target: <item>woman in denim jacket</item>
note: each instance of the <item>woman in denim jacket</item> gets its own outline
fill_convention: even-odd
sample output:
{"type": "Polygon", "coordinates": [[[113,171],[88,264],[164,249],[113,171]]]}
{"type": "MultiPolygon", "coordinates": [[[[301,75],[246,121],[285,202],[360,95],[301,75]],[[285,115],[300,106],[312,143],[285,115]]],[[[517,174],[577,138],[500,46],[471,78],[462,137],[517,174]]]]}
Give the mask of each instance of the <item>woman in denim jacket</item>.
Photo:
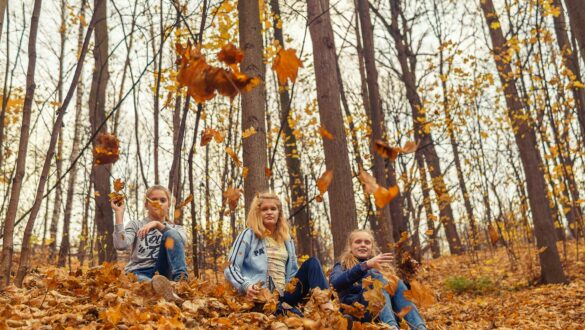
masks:
{"type": "MultiPolygon", "coordinates": [[[[247,228],[241,232],[233,243],[228,257],[229,265],[224,271],[225,278],[241,293],[252,299],[259,294],[263,285],[272,291],[276,289],[280,294],[280,303],[277,313],[283,313],[282,304],[284,302],[293,307],[297,306],[308,294],[310,290],[316,287],[327,290],[328,284],[318,260],[314,258],[309,258],[298,268],[294,244],[289,233],[289,226],[283,212],[282,204],[277,196],[271,192],[264,192],[256,195],[251,204],[247,219],[247,228]],[[298,279],[295,290],[291,292],[285,292],[284,287],[294,278],[298,279]]],[[[301,314],[295,309],[291,309],[294,313],[301,314]]]]}
{"type": "MultiPolygon", "coordinates": [[[[335,265],[330,277],[330,285],[338,292],[341,303],[348,305],[352,305],[357,302],[367,307],[368,303],[364,297],[364,290],[361,280],[367,277],[382,281],[384,285],[388,283],[378,270],[384,265],[389,265],[394,261],[391,253],[380,253],[371,232],[367,230],[354,230],[349,235],[346,247],[340,258],[340,262],[335,265]]],[[[412,308],[404,317],[412,329],[426,329],[425,324],[414,304],[406,299],[403,294],[407,289],[403,281],[399,280],[393,297],[389,295],[386,290],[382,290],[386,300],[385,304],[378,316],[379,321],[388,325],[393,329],[400,329],[393,311],[399,311],[409,306],[412,308]]],[[[366,312],[364,317],[356,321],[365,322],[370,322],[376,317],[366,312]]]]}

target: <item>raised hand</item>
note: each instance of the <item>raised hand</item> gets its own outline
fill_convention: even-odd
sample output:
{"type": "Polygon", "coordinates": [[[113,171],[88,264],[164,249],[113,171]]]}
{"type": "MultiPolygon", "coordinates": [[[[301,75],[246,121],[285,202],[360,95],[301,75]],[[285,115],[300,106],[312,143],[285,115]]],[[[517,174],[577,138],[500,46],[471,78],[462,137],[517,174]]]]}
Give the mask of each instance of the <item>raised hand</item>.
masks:
{"type": "Polygon", "coordinates": [[[366,265],[370,268],[374,268],[379,269],[385,264],[392,264],[394,260],[394,257],[392,253],[382,253],[366,261],[366,265]]]}

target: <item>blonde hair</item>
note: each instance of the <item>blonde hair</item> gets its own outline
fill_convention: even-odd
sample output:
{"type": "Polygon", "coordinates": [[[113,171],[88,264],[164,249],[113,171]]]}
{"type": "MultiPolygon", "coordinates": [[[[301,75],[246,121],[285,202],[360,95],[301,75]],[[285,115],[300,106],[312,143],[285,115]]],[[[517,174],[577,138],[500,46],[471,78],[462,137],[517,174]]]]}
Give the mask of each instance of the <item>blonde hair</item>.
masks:
{"type": "Polygon", "coordinates": [[[355,239],[355,236],[360,233],[366,233],[371,237],[372,245],[371,254],[367,257],[372,257],[380,253],[380,251],[378,247],[372,232],[366,229],[356,229],[349,233],[347,240],[345,248],[343,252],[340,257],[340,263],[344,269],[349,269],[353,267],[359,263],[359,261],[352,253],[352,244],[355,239]]]}
{"type": "MultiPolygon", "coordinates": [[[[149,200],[149,196],[152,192],[157,191],[163,191],[165,194],[167,198],[169,206],[170,211],[170,207],[173,203],[173,199],[174,199],[169,189],[161,185],[154,185],[149,187],[145,193],[144,198],[145,196],[145,205],[148,204],[149,200]]],[[[165,216],[166,220],[171,223],[174,223],[172,218],[170,217],[169,216],[168,211],[165,216]]]]}
{"type": "Polygon", "coordinates": [[[289,226],[287,221],[284,216],[282,204],[280,200],[276,194],[267,190],[266,192],[257,193],[250,205],[251,206],[247,217],[247,226],[252,229],[259,238],[264,238],[269,235],[280,243],[290,239],[289,226]],[[270,233],[264,225],[261,216],[261,203],[267,200],[272,200],[276,202],[278,210],[278,218],[276,224],[276,231],[270,233]]]}

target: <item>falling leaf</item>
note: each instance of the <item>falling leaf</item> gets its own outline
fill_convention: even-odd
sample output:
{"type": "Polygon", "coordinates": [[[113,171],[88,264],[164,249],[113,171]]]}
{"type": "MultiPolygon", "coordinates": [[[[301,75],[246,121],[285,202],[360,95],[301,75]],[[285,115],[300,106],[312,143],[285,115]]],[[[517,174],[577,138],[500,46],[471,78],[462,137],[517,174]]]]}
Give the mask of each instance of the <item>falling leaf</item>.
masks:
{"type": "Polygon", "coordinates": [[[176,220],[180,219],[180,218],[182,215],[182,210],[180,208],[176,208],[174,211],[173,219],[176,220]]]}
{"type": "Polygon", "coordinates": [[[242,164],[235,152],[229,147],[226,147],[226,152],[232,159],[236,164],[239,168],[242,164]]]}
{"type": "Polygon", "coordinates": [[[191,194],[184,199],[186,200],[184,200],[179,204],[179,208],[182,208],[188,205],[193,199],[193,195],[191,194]]]}
{"type": "Polygon", "coordinates": [[[364,299],[368,302],[367,309],[372,315],[377,315],[384,307],[386,302],[385,297],[382,290],[383,290],[384,285],[381,280],[375,279],[366,281],[365,278],[362,282],[362,286],[364,290],[363,295],[364,299]]]}
{"type": "Polygon", "coordinates": [[[213,138],[217,143],[221,143],[224,139],[224,136],[218,131],[212,128],[207,127],[201,134],[201,140],[200,144],[201,146],[205,146],[210,143],[213,138]]]}
{"type": "Polygon", "coordinates": [[[278,53],[273,62],[272,68],[277,74],[278,80],[280,85],[284,86],[289,78],[294,84],[297,77],[299,67],[302,67],[303,65],[302,61],[298,58],[296,54],[296,50],[290,48],[285,50],[281,48],[278,53]]]}
{"type": "Polygon", "coordinates": [[[376,140],[374,143],[374,149],[378,154],[384,158],[391,159],[389,160],[394,160],[398,157],[399,149],[397,148],[393,148],[381,140],[376,140]]]}
{"type": "Polygon", "coordinates": [[[363,184],[365,188],[365,192],[369,194],[373,193],[378,189],[378,185],[375,178],[366,172],[362,170],[359,173],[358,177],[359,181],[363,184]]]}
{"type": "Polygon", "coordinates": [[[399,152],[403,154],[406,154],[416,152],[417,149],[419,144],[413,141],[407,141],[402,148],[400,148],[399,152]]]}
{"type": "Polygon", "coordinates": [[[92,151],[95,165],[102,165],[115,163],[119,158],[119,154],[120,142],[116,136],[112,134],[106,133],[99,133],[96,139],[96,144],[92,151]]]}
{"type": "Polygon", "coordinates": [[[420,283],[416,280],[411,280],[410,285],[411,289],[404,291],[404,297],[414,303],[418,306],[423,307],[427,307],[431,305],[435,302],[435,298],[431,291],[426,287],[420,283]]]}
{"type": "Polygon", "coordinates": [[[334,136],[328,130],[322,126],[321,127],[320,125],[319,132],[322,137],[332,141],[333,139],[334,141],[334,136]]]}
{"type": "Polygon", "coordinates": [[[538,249],[537,253],[540,254],[544,253],[548,248],[547,246],[545,246],[541,247],[540,249],[538,249]]]}
{"type": "Polygon", "coordinates": [[[434,232],[433,229],[429,229],[425,231],[425,235],[429,236],[429,237],[433,235],[434,232]]]}
{"type": "Polygon", "coordinates": [[[230,186],[227,189],[223,194],[223,196],[228,202],[229,207],[233,210],[236,208],[242,192],[241,189],[237,189],[230,186]]]}
{"type": "Polygon", "coordinates": [[[256,129],[252,126],[251,127],[242,132],[242,138],[245,139],[257,133],[256,129]]]}
{"type": "Polygon", "coordinates": [[[271,177],[272,175],[272,170],[270,168],[266,167],[265,170],[265,176],[267,177],[271,177]]]}
{"type": "Polygon", "coordinates": [[[394,296],[399,283],[399,279],[396,275],[390,274],[384,274],[384,278],[387,280],[387,284],[384,287],[384,288],[392,298],[394,296]]]}
{"type": "Polygon", "coordinates": [[[217,57],[219,61],[229,65],[242,63],[240,62],[244,59],[244,54],[241,50],[231,43],[228,43],[222,47],[221,51],[219,52],[217,57]]]}
{"type": "Polygon", "coordinates": [[[383,208],[389,203],[398,195],[399,191],[398,187],[397,186],[393,186],[387,189],[381,186],[378,186],[378,187],[374,193],[375,203],[378,208],[383,208]]]}
{"type": "Polygon", "coordinates": [[[115,179],[113,184],[114,190],[114,191],[119,192],[120,192],[123,188],[124,190],[125,184],[121,179],[117,178],[118,179],[115,179]]]}
{"type": "Polygon", "coordinates": [[[316,185],[319,191],[319,195],[322,199],[323,194],[328,190],[330,184],[331,184],[333,177],[333,170],[328,170],[323,173],[321,177],[317,180],[316,185]]]}

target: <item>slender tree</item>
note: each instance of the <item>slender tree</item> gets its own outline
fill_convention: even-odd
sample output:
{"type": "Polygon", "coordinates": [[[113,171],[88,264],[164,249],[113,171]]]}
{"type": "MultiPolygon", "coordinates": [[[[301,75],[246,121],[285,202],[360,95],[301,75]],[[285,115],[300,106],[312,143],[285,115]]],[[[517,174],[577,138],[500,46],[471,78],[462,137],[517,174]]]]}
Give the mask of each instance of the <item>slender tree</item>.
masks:
{"type": "MultiPolygon", "coordinates": [[[[249,170],[244,182],[245,209],[247,213],[251,202],[256,193],[268,189],[268,183],[265,172],[267,161],[267,154],[265,114],[266,103],[264,82],[251,91],[241,95],[242,117],[242,131],[254,127],[257,133],[243,140],[243,166],[249,170]]],[[[249,76],[256,76],[265,81],[265,65],[263,61],[263,49],[262,26],[260,19],[259,1],[237,1],[240,47],[245,55],[241,65],[242,72],[249,76]]]]}
{"type": "MultiPolygon", "coordinates": [[[[98,0],[94,0],[94,16],[96,21],[95,30],[95,44],[93,53],[95,64],[89,98],[89,115],[92,133],[101,132],[107,132],[107,127],[105,111],[106,95],[107,84],[109,79],[108,58],[108,48],[107,1],[98,0]]],[[[95,210],[94,219],[97,231],[97,238],[96,243],[99,263],[116,260],[116,252],[113,245],[113,213],[108,198],[108,194],[110,191],[110,180],[111,164],[104,165],[93,165],[91,176],[96,194],[95,201],[95,210]]],[[[93,146],[95,147],[97,141],[93,140],[93,146]]]]}
{"type": "MultiPolygon", "coordinates": [[[[305,205],[306,188],[303,181],[304,175],[301,166],[300,154],[298,150],[297,140],[290,125],[291,97],[287,85],[281,87],[279,91],[280,109],[280,119],[284,136],[284,141],[283,145],[288,173],[288,180],[291,193],[292,206],[291,211],[296,229],[297,237],[298,242],[303,244],[297,244],[299,255],[310,255],[311,240],[312,238],[311,233],[310,220],[308,215],[308,211],[305,205]]],[[[280,8],[278,0],[271,0],[270,4],[273,15],[274,39],[278,41],[279,45],[284,49],[285,43],[283,35],[282,26],[279,22],[281,18],[280,8]]]]}
{"type": "Polygon", "coordinates": [[[577,40],[580,50],[581,57],[585,60],[585,27],[583,23],[585,20],[585,2],[581,0],[565,0],[567,11],[570,21],[571,28],[577,40]]]}
{"type": "Polygon", "coordinates": [[[526,179],[529,200],[535,231],[537,246],[543,250],[539,254],[541,269],[541,282],[546,283],[561,283],[567,281],[563,271],[556,245],[555,233],[553,224],[551,211],[546,193],[546,183],[542,169],[544,165],[540,155],[536,139],[536,133],[519,95],[510,63],[506,60],[507,56],[508,44],[500,25],[498,15],[491,0],[480,0],[480,5],[488,27],[493,48],[492,52],[496,63],[500,80],[504,90],[508,116],[513,126],[514,137],[519,151],[526,179]]]}
{"type": "Polygon", "coordinates": [[[36,87],[35,80],[36,61],[37,57],[36,48],[36,43],[42,0],[35,0],[31,18],[31,22],[28,46],[28,61],[26,83],[26,91],[24,103],[22,111],[22,120],[15,174],[10,195],[10,199],[4,222],[3,241],[2,257],[0,265],[0,289],[6,287],[10,282],[11,271],[12,265],[14,230],[16,214],[19,206],[21,189],[26,169],[26,162],[29,138],[29,132],[33,101],[36,87]]]}
{"type": "Polygon", "coordinates": [[[347,233],[357,227],[356,208],[353,190],[347,143],[343,125],[339,94],[339,80],[337,76],[334,38],[329,11],[329,0],[308,0],[307,3],[310,35],[313,43],[313,56],[316,81],[317,97],[321,126],[333,135],[333,140],[323,137],[326,169],[333,171],[333,178],[328,191],[332,223],[332,232],[335,258],[339,256],[343,249],[347,233]]]}

